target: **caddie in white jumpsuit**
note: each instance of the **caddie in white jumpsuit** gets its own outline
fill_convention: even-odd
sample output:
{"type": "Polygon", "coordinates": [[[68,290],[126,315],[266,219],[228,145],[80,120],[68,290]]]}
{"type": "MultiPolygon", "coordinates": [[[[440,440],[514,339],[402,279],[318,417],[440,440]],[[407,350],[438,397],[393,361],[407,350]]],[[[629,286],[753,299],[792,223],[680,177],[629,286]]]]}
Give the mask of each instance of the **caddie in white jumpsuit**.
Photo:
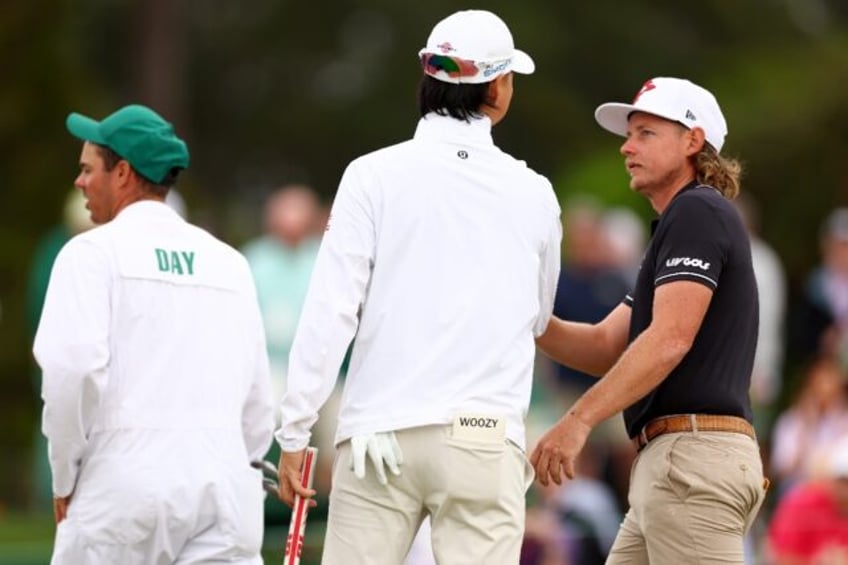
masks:
{"type": "Polygon", "coordinates": [[[163,200],[178,171],[188,166],[188,149],[159,115],[144,106],[126,106],[100,122],[72,113],[66,124],[72,135],[84,140],[76,186],[84,192],[93,221],[102,225],[71,239],[56,258],[34,347],[35,356],[43,371],[43,430],[48,440],[57,526],[53,564],[82,564],[261,563],[263,493],[260,473],[249,465],[267,451],[273,429],[273,413],[264,336],[251,275],[245,259],[232,248],[180,218],[163,200]]]}
{"type": "Polygon", "coordinates": [[[281,499],[290,503],[294,493],[312,494],[298,485],[299,466],[319,409],[330,393],[347,347],[356,336],[341,405],[336,440],[338,445],[322,564],[401,564],[422,519],[431,517],[433,554],[440,564],[517,564],[524,530],[525,493],[533,475],[524,451],[524,421],[529,404],[535,349],[534,337],[544,332],[550,317],[560,262],[560,209],[549,181],[494,145],[490,129],[506,115],[513,94],[513,72],[529,74],[535,69],[531,57],[514,48],[511,34],[501,19],[487,11],[462,11],[438,23],[420,54],[425,73],[419,92],[421,118],[413,139],[361,157],[349,164],[337,192],[290,357],[288,389],[281,403],[282,424],[276,435],[283,452],[280,464],[281,499]]]}

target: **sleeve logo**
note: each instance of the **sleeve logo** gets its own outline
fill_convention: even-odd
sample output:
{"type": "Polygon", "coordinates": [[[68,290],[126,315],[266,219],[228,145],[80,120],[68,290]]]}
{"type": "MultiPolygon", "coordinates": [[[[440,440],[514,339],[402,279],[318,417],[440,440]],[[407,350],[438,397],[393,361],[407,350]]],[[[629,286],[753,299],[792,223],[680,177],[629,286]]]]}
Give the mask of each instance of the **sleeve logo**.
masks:
{"type": "Polygon", "coordinates": [[[665,263],[666,267],[676,267],[682,265],[688,267],[696,267],[706,271],[710,268],[710,263],[697,258],[683,257],[669,258],[665,263]]]}

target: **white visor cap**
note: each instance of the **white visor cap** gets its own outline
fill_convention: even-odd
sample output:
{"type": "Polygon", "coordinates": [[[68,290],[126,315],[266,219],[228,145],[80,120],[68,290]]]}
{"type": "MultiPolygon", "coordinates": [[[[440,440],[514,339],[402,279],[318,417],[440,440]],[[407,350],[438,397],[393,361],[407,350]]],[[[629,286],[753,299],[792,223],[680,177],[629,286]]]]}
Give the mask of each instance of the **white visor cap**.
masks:
{"type": "Polygon", "coordinates": [[[535,63],[528,54],[515,48],[511,32],[503,20],[493,13],[485,10],[463,10],[455,13],[440,21],[433,29],[424,48],[418,53],[426,74],[444,82],[477,84],[491,81],[501,75],[511,72],[530,74],[535,71],[535,63]]]}
{"type": "Polygon", "coordinates": [[[626,136],[629,115],[634,112],[644,112],[679,123],[690,129],[699,127],[704,131],[706,140],[719,153],[727,134],[727,125],[716,98],[707,90],[685,79],[662,77],[658,77],[647,81],[638,92],[632,104],[618,103],[604,103],[595,110],[595,119],[605,129],[620,136],[626,136]]]}

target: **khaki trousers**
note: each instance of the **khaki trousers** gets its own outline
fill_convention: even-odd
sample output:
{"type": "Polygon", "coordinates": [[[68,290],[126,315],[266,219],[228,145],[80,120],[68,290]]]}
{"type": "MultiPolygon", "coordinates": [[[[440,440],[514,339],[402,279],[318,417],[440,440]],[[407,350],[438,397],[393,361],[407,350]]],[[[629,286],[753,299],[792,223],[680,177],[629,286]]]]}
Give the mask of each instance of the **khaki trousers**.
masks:
{"type": "Polygon", "coordinates": [[[766,488],[761,459],[756,441],[742,434],[722,432],[687,432],[662,435],[652,441],[639,453],[631,471],[631,481],[628,500],[630,505],[606,564],[626,564],[677,565],[687,563],[744,563],[743,536],[753,521],[765,497],[766,488]]]}
{"type": "Polygon", "coordinates": [[[525,494],[533,477],[533,471],[523,451],[506,439],[494,444],[454,438],[450,425],[421,427],[397,431],[396,436],[404,457],[401,476],[395,476],[388,472],[389,485],[380,485],[368,460],[365,479],[358,480],[349,468],[350,442],[345,442],[339,446],[334,464],[332,489],[330,494],[328,522],[322,565],[401,564],[425,515],[430,514],[432,547],[437,563],[443,565],[518,564],[524,530],[525,494]]]}

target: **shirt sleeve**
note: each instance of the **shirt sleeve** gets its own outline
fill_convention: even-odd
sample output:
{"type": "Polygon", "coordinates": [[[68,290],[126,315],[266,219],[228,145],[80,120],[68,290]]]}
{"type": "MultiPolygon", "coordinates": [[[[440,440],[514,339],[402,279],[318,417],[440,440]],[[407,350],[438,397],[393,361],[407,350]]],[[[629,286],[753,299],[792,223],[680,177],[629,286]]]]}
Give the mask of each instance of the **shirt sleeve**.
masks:
{"type": "Polygon", "coordinates": [[[283,452],[299,451],[308,445],[311,428],[318,417],[318,411],[332,392],[344,356],[358,326],[360,309],[365,299],[373,265],[375,250],[375,233],[373,207],[366,190],[367,176],[355,160],[345,171],[332,207],[329,221],[316,260],[306,298],[290,353],[287,380],[287,389],[281,404],[281,426],[275,434],[283,452]]]}
{"type": "Polygon", "coordinates": [[[74,490],[81,461],[88,443],[88,437],[108,378],[111,275],[106,254],[89,241],[74,239],[66,245],[58,255],[53,268],[33,348],[34,355],[43,372],[42,389],[43,408],[42,429],[47,441],[54,496],[69,496],[74,490]]]}
{"type": "Polygon", "coordinates": [[[541,255],[539,290],[539,303],[540,307],[539,314],[533,329],[535,338],[541,336],[545,331],[552,315],[561,265],[561,254],[562,226],[560,217],[557,213],[551,223],[547,236],[547,240],[541,255]]]}
{"type": "Polygon", "coordinates": [[[729,237],[718,212],[707,202],[701,199],[683,195],[675,202],[658,238],[658,246],[655,279],[656,286],[679,280],[686,280],[697,282],[715,290],[718,286],[723,267],[726,262],[730,245],[729,237]]]}
{"type": "Polygon", "coordinates": [[[249,268],[245,262],[245,269],[248,278],[250,297],[248,306],[251,310],[252,330],[255,336],[255,346],[252,367],[250,367],[252,378],[243,410],[242,419],[243,436],[250,460],[254,461],[262,459],[267,452],[271,442],[274,429],[274,402],[270,378],[270,369],[263,324],[256,294],[249,268]]]}

